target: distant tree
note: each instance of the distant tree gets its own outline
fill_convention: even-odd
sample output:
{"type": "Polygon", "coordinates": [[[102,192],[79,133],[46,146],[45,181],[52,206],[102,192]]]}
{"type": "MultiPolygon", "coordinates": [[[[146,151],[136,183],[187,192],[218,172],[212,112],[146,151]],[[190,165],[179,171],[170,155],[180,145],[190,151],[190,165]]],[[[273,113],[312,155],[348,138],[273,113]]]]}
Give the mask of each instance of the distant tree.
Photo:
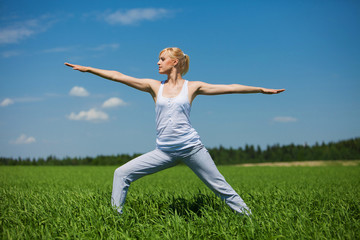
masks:
{"type": "MultiPolygon", "coordinates": [[[[243,163],[266,162],[291,161],[320,160],[345,160],[360,159],[360,138],[356,138],[343,141],[326,143],[322,142],[321,145],[316,142],[313,147],[306,144],[302,145],[296,145],[292,144],[283,146],[276,144],[272,146],[268,146],[263,151],[259,146],[255,147],[251,145],[246,144],[244,149],[240,147],[237,149],[232,148],[226,149],[221,145],[217,148],[207,148],[213,158],[216,164],[236,164],[243,163]]],[[[77,157],[66,157],[62,159],[59,159],[52,155],[48,156],[46,159],[40,158],[36,159],[24,158],[12,158],[0,157],[0,165],[14,166],[17,165],[28,165],[41,166],[46,165],[50,166],[67,165],[122,165],[142,154],[135,154],[131,155],[127,154],[120,154],[118,155],[111,155],[109,156],[101,155],[94,157],[90,157],[88,156],[83,158],[77,157]]]]}

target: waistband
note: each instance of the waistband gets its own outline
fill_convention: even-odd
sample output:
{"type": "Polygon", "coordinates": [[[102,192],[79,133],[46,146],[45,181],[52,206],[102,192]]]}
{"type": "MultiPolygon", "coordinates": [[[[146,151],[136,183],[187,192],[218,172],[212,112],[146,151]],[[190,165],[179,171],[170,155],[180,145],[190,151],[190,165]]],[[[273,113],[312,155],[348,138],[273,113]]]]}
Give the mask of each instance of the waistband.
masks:
{"type": "Polygon", "coordinates": [[[185,149],[174,151],[165,151],[158,148],[155,149],[157,149],[172,157],[177,158],[185,158],[190,156],[196,153],[202,149],[205,148],[203,144],[201,143],[202,144],[198,144],[185,149]]]}

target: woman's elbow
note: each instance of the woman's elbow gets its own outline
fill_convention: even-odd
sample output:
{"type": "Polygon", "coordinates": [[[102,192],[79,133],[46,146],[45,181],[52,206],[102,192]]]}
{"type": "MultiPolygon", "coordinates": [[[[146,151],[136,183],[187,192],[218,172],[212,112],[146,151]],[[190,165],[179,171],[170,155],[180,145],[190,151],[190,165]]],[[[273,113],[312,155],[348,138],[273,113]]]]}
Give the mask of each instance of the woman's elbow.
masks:
{"type": "Polygon", "coordinates": [[[112,80],[117,81],[121,81],[123,80],[125,75],[117,71],[111,71],[110,78],[112,80]]]}
{"type": "Polygon", "coordinates": [[[239,89],[239,85],[237,84],[229,84],[231,85],[227,85],[225,89],[224,88],[224,92],[227,94],[230,94],[237,93],[239,89]]]}

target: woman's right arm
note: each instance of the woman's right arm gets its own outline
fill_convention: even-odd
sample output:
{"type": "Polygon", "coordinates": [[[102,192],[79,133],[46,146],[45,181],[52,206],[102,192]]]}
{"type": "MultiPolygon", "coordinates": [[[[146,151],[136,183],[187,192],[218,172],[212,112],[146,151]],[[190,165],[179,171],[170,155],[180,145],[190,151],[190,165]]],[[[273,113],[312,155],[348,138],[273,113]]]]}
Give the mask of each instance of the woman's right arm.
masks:
{"type": "Polygon", "coordinates": [[[65,63],[65,65],[71,67],[75,70],[77,70],[83,72],[88,72],[99,76],[103,78],[122,83],[134,88],[142,91],[151,93],[153,96],[153,89],[152,84],[157,81],[156,80],[148,79],[142,79],[131,77],[116,71],[106,70],[89,67],[78,65],[67,63],[65,63]]]}

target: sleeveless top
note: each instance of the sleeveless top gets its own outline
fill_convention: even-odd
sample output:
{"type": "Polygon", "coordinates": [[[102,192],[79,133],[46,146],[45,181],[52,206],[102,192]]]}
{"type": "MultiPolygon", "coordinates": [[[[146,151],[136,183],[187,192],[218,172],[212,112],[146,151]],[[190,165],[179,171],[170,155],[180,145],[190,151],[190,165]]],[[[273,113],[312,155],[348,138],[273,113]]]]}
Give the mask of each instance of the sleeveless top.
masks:
{"type": "Polygon", "coordinates": [[[157,96],[155,111],[156,113],[156,119],[157,135],[156,144],[158,149],[169,152],[182,150],[202,144],[199,136],[195,129],[191,126],[190,117],[191,106],[189,101],[188,92],[188,82],[186,79],[178,96],[171,98],[166,98],[162,96],[165,81],[162,81],[157,96]]]}

